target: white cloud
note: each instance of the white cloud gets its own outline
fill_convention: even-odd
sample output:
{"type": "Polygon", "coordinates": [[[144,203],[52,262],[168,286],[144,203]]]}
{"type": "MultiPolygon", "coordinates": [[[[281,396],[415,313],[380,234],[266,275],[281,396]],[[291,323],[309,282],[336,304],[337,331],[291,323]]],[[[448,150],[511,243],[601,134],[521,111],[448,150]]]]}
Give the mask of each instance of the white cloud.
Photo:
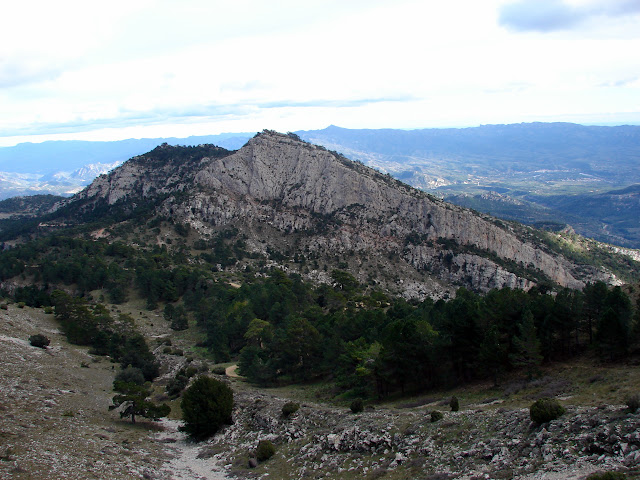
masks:
{"type": "Polygon", "coordinates": [[[635,24],[638,2],[580,0],[527,2],[454,0],[447,2],[415,1],[274,1],[240,0],[235,2],[195,0],[175,1],[131,0],[96,4],[92,2],[15,2],[5,29],[0,29],[0,136],[5,144],[16,140],[10,137],[63,132],[77,136],[91,131],[104,136],[159,136],[148,132],[215,133],[228,130],[253,131],[269,128],[292,130],[318,128],[328,125],[407,128],[581,117],[640,111],[637,104],[640,67],[632,54],[640,49],[640,35],[635,24]],[[553,8],[578,15],[578,21],[565,20],[562,28],[529,28],[524,23],[527,10],[549,13],[553,8]]]}

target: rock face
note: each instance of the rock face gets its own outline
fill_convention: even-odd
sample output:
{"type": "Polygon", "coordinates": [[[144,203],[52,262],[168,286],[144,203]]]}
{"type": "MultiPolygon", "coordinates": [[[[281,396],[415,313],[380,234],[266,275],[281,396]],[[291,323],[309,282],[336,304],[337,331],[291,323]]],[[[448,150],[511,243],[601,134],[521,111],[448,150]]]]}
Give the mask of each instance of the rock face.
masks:
{"type": "MultiPolygon", "coordinates": [[[[575,265],[522,237],[514,228],[487,216],[449,204],[318,146],[301,141],[295,136],[266,131],[251,139],[241,150],[231,152],[215,147],[159,147],[150,153],[130,160],[107,176],[102,176],[66,204],[89,209],[99,205],[122,206],[152,201],[157,213],[190,226],[204,237],[232,225],[245,234],[251,247],[261,253],[276,250],[293,257],[293,249],[321,258],[345,257],[351,272],[362,280],[374,278],[380,284],[380,270],[387,274],[386,284],[396,282],[397,289],[409,296],[431,294],[446,285],[464,285],[479,290],[503,287],[527,288],[544,278],[563,286],[579,288],[585,284],[585,269],[578,275],[575,265]],[[406,279],[412,288],[400,284],[398,278],[406,279]]],[[[590,279],[605,277],[593,269],[586,272],[590,279]]]]}

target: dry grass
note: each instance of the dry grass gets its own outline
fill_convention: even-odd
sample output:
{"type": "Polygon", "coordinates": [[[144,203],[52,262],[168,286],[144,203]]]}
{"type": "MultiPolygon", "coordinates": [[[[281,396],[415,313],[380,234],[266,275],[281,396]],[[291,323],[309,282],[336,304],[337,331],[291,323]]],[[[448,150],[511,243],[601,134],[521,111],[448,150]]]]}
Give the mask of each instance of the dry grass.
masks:
{"type": "Polygon", "coordinates": [[[60,333],[52,315],[45,315],[41,311],[11,306],[0,314],[0,356],[2,363],[0,374],[0,478],[30,479],[34,478],[96,479],[101,478],[120,479],[141,478],[145,470],[157,472],[166,458],[163,447],[150,440],[149,432],[158,427],[151,422],[141,422],[133,426],[120,419],[117,413],[109,411],[115,365],[104,359],[91,357],[85,349],[69,345],[60,333]],[[51,346],[45,350],[29,346],[27,338],[36,333],[42,333],[51,339],[51,346]]]}

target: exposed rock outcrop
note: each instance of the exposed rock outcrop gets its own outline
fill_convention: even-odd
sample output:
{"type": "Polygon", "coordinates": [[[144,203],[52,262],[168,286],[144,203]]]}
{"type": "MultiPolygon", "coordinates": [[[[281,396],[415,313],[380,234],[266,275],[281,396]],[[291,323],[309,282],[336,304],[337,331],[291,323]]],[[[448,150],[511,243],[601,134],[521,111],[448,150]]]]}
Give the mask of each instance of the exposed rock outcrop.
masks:
{"type": "MultiPolygon", "coordinates": [[[[403,273],[402,277],[423,284],[426,295],[443,288],[437,284],[464,285],[480,290],[503,287],[528,288],[542,278],[566,287],[581,288],[586,280],[608,278],[603,272],[582,267],[580,274],[573,263],[523,238],[511,227],[490,217],[449,204],[318,146],[302,142],[294,136],[265,131],[252,139],[236,153],[210,147],[185,153],[165,145],[145,155],[133,158],[107,176],[102,176],[68,203],[86,209],[98,204],[119,205],[126,203],[154,202],[157,212],[178,222],[188,224],[201,235],[211,234],[231,224],[245,233],[254,250],[264,253],[268,248],[286,252],[292,246],[323,257],[354,255],[355,275],[362,280],[376,276],[374,269],[403,273]]],[[[411,295],[402,285],[395,285],[400,292],[411,295]]]]}

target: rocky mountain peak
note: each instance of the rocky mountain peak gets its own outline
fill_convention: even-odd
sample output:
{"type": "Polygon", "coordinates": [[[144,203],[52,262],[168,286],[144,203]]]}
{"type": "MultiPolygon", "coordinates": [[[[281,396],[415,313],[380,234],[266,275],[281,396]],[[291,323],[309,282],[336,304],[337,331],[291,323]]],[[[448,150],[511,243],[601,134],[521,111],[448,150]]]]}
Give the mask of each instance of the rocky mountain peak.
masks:
{"type": "Polygon", "coordinates": [[[552,253],[502,222],[447,203],[322,147],[302,141],[294,134],[285,134],[265,130],[234,152],[207,145],[196,147],[160,147],[142,156],[135,157],[108,175],[101,177],[70,201],[69,205],[80,202],[86,207],[102,203],[115,206],[133,202],[153,202],[155,213],[191,227],[199,236],[207,237],[231,225],[243,233],[254,252],[268,257],[270,252],[277,251],[280,257],[291,257],[301,252],[328,261],[339,257],[359,279],[378,282],[411,296],[431,295],[453,284],[483,290],[502,287],[527,288],[541,281],[572,287],[582,287],[584,281],[607,276],[593,269],[580,270],[564,258],[552,253]]]}

